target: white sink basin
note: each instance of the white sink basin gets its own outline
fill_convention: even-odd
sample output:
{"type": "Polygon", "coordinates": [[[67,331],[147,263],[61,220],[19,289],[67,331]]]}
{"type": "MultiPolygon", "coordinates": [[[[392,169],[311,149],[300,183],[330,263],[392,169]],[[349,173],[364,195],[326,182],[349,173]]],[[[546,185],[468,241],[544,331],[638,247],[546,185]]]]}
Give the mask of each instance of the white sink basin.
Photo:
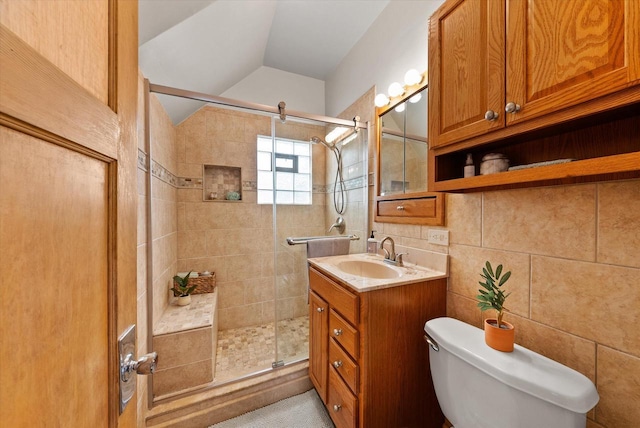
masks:
{"type": "Polygon", "coordinates": [[[348,274],[354,275],[367,278],[386,279],[398,278],[402,276],[400,272],[391,267],[381,263],[362,260],[348,260],[339,262],[335,265],[338,269],[348,274]]]}

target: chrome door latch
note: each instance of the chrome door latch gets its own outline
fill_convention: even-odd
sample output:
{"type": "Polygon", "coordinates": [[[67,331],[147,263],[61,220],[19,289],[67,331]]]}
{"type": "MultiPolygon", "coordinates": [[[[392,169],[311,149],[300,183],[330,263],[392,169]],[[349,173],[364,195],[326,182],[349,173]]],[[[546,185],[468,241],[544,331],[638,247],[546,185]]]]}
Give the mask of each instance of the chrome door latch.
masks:
{"type": "Polygon", "coordinates": [[[119,365],[120,415],[122,413],[133,396],[136,390],[136,374],[143,375],[147,375],[151,374],[155,371],[157,363],[157,353],[153,352],[145,355],[136,361],[135,356],[135,325],[130,325],[118,339],[119,365]]]}

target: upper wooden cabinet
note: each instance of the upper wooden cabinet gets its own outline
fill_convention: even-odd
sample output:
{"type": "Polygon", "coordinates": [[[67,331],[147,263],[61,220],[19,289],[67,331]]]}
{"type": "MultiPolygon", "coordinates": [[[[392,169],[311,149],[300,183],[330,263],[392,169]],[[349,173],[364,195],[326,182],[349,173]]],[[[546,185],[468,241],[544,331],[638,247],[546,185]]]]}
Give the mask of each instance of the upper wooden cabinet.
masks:
{"type": "Polygon", "coordinates": [[[429,191],[463,191],[640,177],[640,0],[447,0],[431,17],[429,27],[429,191]],[[481,158],[490,153],[503,153],[512,163],[509,171],[479,176],[481,158]],[[476,176],[464,178],[463,172],[467,155],[473,155],[476,176]]]}
{"type": "MultiPolygon", "coordinates": [[[[640,2],[633,0],[506,0],[452,0],[447,2],[431,17],[429,41],[429,109],[432,119],[429,124],[429,141],[433,148],[458,142],[619,92],[640,82],[640,2]]],[[[575,111],[574,117],[617,107],[620,100],[610,99],[575,111]]],[[[548,116],[548,123],[557,122],[548,116]]],[[[564,116],[558,116],[556,121],[564,120],[564,116]]],[[[631,101],[628,96],[622,103],[631,101]]]]}

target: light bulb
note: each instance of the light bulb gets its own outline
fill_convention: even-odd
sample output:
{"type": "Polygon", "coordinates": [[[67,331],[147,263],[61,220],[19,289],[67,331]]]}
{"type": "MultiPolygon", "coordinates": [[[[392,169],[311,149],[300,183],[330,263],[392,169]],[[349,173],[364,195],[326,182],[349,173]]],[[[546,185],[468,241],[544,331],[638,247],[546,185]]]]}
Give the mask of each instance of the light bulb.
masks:
{"type": "Polygon", "coordinates": [[[409,102],[412,103],[416,103],[421,100],[422,96],[421,93],[417,93],[409,99],[409,102]]]}
{"type": "Polygon", "coordinates": [[[396,97],[400,96],[404,93],[404,89],[401,84],[397,82],[394,82],[389,86],[388,91],[390,97],[396,97]]]}
{"type": "Polygon", "coordinates": [[[328,143],[332,143],[344,134],[350,129],[348,128],[339,126],[335,128],[325,136],[325,141],[328,143]]]}
{"type": "Polygon", "coordinates": [[[382,107],[386,106],[389,102],[389,99],[385,94],[381,93],[377,95],[376,96],[374,102],[376,107],[382,107]]]}
{"type": "Polygon", "coordinates": [[[406,73],[404,77],[404,81],[406,85],[411,86],[418,84],[422,81],[422,75],[415,69],[411,69],[406,72],[406,73]]]}
{"type": "Polygon", "coordinates": [[[402,103],[397,106],[396,106],[394,110],[399,113],[403,112],[405,109],[405,103],[402,103]]]}

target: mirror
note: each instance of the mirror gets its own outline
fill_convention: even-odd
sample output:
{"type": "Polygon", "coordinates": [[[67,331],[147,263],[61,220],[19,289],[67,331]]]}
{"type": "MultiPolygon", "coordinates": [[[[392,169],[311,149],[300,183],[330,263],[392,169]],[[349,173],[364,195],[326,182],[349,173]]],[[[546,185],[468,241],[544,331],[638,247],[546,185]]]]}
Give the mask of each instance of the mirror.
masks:
{"type": "Polygon", "coordinates": [[[427,136],[427,88],[425,84],[406,96],[398,103],[381,112],[379,116],[378,149],[378,196],[399,195],[410,193],[427,191],[427,155],[428,151],[427,136]]]}
{"type": "Polygon", "coordinates": [[[396,97],[389,106],[376,109],[377,129],[377,193],[375,199],[375,222],[389,223],[433,225],[443,226],[445,222],[444,193],[428,192],[428,176],[427,172],[428,158],[427,120],[428,92],[427,83],[407,88],[405,96],[396,97]]]}

